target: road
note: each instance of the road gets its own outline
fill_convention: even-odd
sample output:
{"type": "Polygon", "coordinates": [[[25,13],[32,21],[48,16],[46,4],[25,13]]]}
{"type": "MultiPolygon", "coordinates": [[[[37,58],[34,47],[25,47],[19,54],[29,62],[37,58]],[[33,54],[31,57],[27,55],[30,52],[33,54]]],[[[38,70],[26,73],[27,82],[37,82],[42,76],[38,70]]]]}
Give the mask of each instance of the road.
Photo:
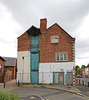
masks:
{"type": "Polygon", "coordinates": [[[89,97],[89,87],[80,85],[75,86],[80,90],[82,94],[89,97]]]}
{"type": "Polygon", "coordinates": [[[17,88],[9,92],[15,92],[19,95],[20,99],[21,100],[87,100],[87,99],[77,95],[70,93],[62,91],[50,89],[40,88],[30,88],[21,87],[17,88]]]}

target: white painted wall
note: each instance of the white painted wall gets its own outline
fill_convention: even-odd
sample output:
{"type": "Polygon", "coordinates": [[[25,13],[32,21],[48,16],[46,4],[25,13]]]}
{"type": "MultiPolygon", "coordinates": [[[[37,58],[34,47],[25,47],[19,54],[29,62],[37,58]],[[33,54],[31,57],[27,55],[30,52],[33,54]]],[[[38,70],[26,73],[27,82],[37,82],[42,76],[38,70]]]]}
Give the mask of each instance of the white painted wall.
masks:
{"type": "Polygon", "coordinates": [[[20,51],[22,52],[17,52],[17,72],[18,70],[17,75],[17,81],[23,82],[26,83],[30,83],[30,51],[20,51]],[[24,59],[21,58],[24,57],[24,59]]]}
{"type": "MultiPolygon", "coordinates": [[[[65,73],[66,74],[67,71],[73,71],[73,67],[75,66],[75,62],[63,62],[63,63],[60,63],[60,62],[59,63],[39,63],[39,83],[46,83],[49,84],[49,83],[53,83],[53,72],[61,72],[63,69],[65,73]]],[[[64,77],[64,80],[65,80],[65,77],[64,77]]],[[[63,83],[66,84],[66,82],[63,83]]],[[[65,75],[64,76],[65,76],[65,75]]]]}

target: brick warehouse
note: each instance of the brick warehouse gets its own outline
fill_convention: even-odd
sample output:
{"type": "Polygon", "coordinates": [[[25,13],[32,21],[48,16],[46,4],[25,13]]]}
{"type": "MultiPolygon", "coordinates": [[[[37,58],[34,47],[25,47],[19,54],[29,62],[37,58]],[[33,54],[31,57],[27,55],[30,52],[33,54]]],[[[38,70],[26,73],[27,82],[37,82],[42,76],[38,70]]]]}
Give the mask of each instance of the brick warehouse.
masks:
{"type": "Polygon", "coordinates": [[[66,84],[66,77],[65,75],[67,71],[73,71],[73,67],[75,66],[75,38],[73,38],[64,30],[56,23],[47,29],[47,20],[46,18],[40,20],[40,28],[34,27],[36,26],[31,26],[27,31],[20,36],[18,38],[18,44],[17,61],[17,81],[34,84],[42,83],[51,84],[49,83],[60,84],[66,84]]]}

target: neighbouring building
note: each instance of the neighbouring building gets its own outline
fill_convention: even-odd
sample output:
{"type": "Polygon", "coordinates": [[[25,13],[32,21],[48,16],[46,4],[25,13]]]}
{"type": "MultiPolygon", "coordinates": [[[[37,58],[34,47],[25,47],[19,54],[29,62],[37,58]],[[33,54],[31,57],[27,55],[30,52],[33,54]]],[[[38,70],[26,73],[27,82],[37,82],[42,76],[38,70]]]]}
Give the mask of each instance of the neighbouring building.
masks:
{"type": "Polygon", "coordinates": [[[83,69],[82,73],[83,72],[82,74],[83,78],[89,78],[89,64],[84,68],[83,69]]]}
{"type": "Polygon", "coordinates": [[[4,68],[6,75],[10,74],[11,78],[14,79],[16,78],[16,72],[17,62],[17,58],[9,57],[3,57],[5,60],[4,64],[4,68]]]}
{"type": "Polygon", "coordinates": [[[88,86],[89,88],[89,63],[84,69],[83,67],[82,74],[82,78],[76,78],[77,84],[82,84],[80,85],[88,86]]]}
{"type": "Polygon", "coordinates": [[[3,59],[0,55],[0,82],[3,82],[4,74],[4,65],[5,59],[3,59]]]}
{"type": "Polygon", "coordinates": [[[6,81],[4,82],[9,81],[13,79],[16,79],[16,74],[17,62],[17,58],[7,57],[1,57],[0,55],[0,82],[2,82],[6,81]]]}
{"type": "MultiPolygon", "coordinates": [[[[48,28],[47,27],[47,20],[46,18],[40,20],[40,28],[38,28],[32,25],[27,31],[20,36],[18,38],[18,42],[17,59],[17,81],[34,84],[43,83],[48,84],[52,83],[57,84],[67,84],[66,76],[67,77],[69,81],[71,79],[66,75],[68,72],[72,72],[75,65],[75,38],[72,37],[63,29],[56,23],[48,28]]],[[[71,78],[73,78],[72,76],[71,78]]]]}

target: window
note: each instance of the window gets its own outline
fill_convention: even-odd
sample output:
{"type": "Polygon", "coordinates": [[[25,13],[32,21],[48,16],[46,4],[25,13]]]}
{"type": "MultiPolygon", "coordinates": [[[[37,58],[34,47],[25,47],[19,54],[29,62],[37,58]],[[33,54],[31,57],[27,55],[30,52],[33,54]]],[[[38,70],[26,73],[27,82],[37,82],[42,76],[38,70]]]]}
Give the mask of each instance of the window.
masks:
{"type": "Polygon", "coordinates": [[[57,54],[56,57],[56,61],[59,61],[59,54],[57,54]]]}
{"type": "Polygon", "coordinates": [[[0,73],[2,69],[2,64],[0,64],[0,73]]]}
{"type": "Polygon", "coordinates": [[[63,61],[63,54],[59,54],[60,60],[61,61],[63,61]]]}
{"type": "Polygon", "coordinates": [[[67,54],[64,54],[64,60],[67,60],[67,54]]]}
{"type": "Polygon", "coordinates": [[[8,68],[9,67],[5,67],[5,72],[7,72],[8,68]]]}
{"type": "Polygon", "coordinates": [[[59,41],[59,36],[58,35],[54,35],[52,36],[51,37],[51,43],[58,43],[59,41]]]}
{"type": "Polygon", "coordinates": [[[67,61],[68,59],[68,54],[56,54],[56,61],[67,61]]]}

